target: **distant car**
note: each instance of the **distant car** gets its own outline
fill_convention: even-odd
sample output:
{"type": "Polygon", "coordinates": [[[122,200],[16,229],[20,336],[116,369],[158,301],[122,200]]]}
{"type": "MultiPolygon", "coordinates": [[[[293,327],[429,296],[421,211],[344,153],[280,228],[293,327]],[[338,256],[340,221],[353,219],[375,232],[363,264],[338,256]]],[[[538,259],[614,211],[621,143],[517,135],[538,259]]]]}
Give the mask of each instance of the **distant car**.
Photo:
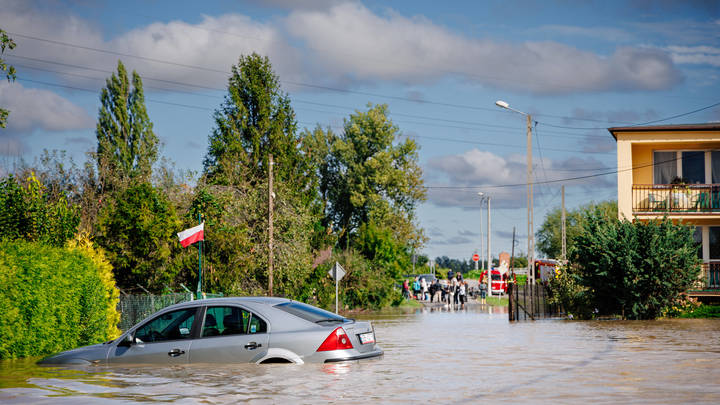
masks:
{"type": "Polygon", "coordinates": [[[159,311],[128,330],[115,340],[63,352],[41,360],[39,364],[85,364],[148,363],[164,365],[187,363],[316,363],[355,360],[381,356],[384,352],[376,343],[374,330],[370,322],[349,319],[310,305],[288,299],[268,297],[230,297],[192,301],[173,305],[159,311]]]}
{"type": "Polygon", "coordinates": [[[436,279],[437,279],[435,275],[433,274],[422,274],[418,275],[419,279],[417,280],[419,281],[424,278],[427,284],[430,285],[436,279]]]}

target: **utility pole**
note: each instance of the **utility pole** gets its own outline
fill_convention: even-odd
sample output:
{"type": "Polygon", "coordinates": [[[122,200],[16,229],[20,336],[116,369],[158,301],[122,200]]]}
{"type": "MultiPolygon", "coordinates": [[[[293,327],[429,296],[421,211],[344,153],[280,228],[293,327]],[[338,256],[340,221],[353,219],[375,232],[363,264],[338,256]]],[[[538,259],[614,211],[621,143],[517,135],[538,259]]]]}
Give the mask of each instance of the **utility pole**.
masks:
{"type": "Polygon", "coordinates": [[[482,207],[484,199],[483,194],[481,193],[477,193],[479,194],[481,198],[480,205],[481,210],[480,213],[480,235],[481,233],[480,247],[481,253],[480,251],[481,264],[482,270],[485,270],[485,254],[483,246],[484,238],[483,234],[482,213],[482,207]]]}
{"type": "Polygon", "coordinates": [[[527,196],[528,218],[528,264],[529,278],[531,285],[535,283],[534,264],[534,224],[533,226],[534,218],[533,183],[532,178],[532,119],[530,114],[525,114],[527,121],[527,196]]]}
{"type": "Polygon", "coordinates": [[[272,154],[269,155],[268,176],[268,215],[269,227],[268,250],[268,292],[269,296],[273,296],[273,199],[274,195],[273,188],[273,167],[274,163],[272,154]]]}
{"type": "Polygon", "coordinates": [[[488,268],[487,278],[488,286],[488,293],[491,297],[492,294],[491,285],[491,278],[492,278],[491,274],[492,268],[491,231],[491,218],[490,214],[491,210],[491,199],[489,195],[487,197],[487,236],[488,242],[487,240],[488,268]]]}
{"type": "Polygon", "coordinates": [[[561,228],[562,230],[562,244],[561,259],[564,263],[566,259],[566,220],[565,197],[565,187],[563,184],[561,187],[562,215],[561,220],[562,224],[561,228]]]}

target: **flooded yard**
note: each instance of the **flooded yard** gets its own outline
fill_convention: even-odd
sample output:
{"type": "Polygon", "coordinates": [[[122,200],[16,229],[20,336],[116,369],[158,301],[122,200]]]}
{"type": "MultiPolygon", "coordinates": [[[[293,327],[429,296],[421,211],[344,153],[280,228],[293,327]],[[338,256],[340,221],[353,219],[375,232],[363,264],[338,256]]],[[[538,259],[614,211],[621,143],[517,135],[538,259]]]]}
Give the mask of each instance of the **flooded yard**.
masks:
{"type": "Polygon", "coordinates": [[[361,403],[375,402],[386,403],[495,403],[507,401],[519,403],[578,403],[585,400],[594,403],[720,403],[720,320],[603,321],[577,322],[552,320],[531,322],[509,323],[503,309],[476,306],[463,311],[421,309],[408,312],[388,312],[362,317],[373,321],[378,341],[385,351],[385,357],[375,360],[347,363],[296,365],[192,365],[167,368],[153,367],[110,367],[102,366],[71,368],[40,367],[29,361],[0,362],[0,402],[4,404],[51,403],[168,402],[187,403],[317,403],[326,402],[361,403]]]}

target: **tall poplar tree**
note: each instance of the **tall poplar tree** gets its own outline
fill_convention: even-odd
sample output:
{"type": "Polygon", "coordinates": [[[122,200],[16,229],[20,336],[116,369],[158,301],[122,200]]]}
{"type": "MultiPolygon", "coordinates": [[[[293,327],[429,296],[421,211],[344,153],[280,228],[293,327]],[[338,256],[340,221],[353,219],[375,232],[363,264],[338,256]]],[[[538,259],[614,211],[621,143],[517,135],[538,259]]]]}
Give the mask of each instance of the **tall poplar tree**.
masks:
{"type": "Polygon", "coordinates": [[[101,103],[96,130],[97,142],[97,156],[98,172],[102,186],[111,189],[120,182],[124,182],[131,178],[145,181],[150,178],[153,165],[157,158],[157,146],[158,140],[146,111],[141,77],[133,70],[131,83],[123,63],[118,61],[117,73],[106,80],[106,86],[101,93],[101,103]]]}
{"type": "Polygon", "coordinates": [[[246,166],[252,177],[264,179],[267,175],[268,156],[272,153],[275,160],[274,172],[278,181],[302,182],[304,177],[298,167],[303,161],[298,145],[299,139],[296,133],[297,125],[288,95],[281,90],[278,76],[273,71],[269,59],[254,53],[248,56],[241,56],[237,65],[232,66],[230,78],[228,82],[228,92],[222,105],[214,114],[216,126],[209,138],[209,150],[204,162],[207,180],[213,184],[233,184],[235,165],[242,164],[246,166]]]}
{"type": "Polygon", "coordinates": [[[207,275],[205,286],[211,291],[216,290],[231,294],[260,294],[267,290],[269,249],[268,196],[268,164],[270,153],[274,158],[274,245],[272,253],[275,265],[274,278],[274,293],[292,297],[304,283],[312,266],[311,234],[315,217],[307,202],[317,195],[312,185],[317,183],[311,176],[315,174],[301,149],[301,141],[296,131],[296,120],[288,95],[282,91],[279,80],[267,57],[252,54],[240,57],[237,65],[232,66],[226,98],[214,115],[215,127],[209,137],[209,149],[204,161],[204,173],[196,191],[192,210],[202,212],[206,221],[204,253],[207,267],[214,270],[207,275]]]}

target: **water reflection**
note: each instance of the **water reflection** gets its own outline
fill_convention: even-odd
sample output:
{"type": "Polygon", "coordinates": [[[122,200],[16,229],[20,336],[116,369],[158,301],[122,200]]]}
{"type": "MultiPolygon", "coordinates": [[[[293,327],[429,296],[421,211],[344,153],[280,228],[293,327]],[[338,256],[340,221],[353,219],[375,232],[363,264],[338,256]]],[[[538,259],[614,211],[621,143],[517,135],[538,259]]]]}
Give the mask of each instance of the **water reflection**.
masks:
{"type": "Polygon", "coordinates": [[[360,316],[373,321],[378,341],[386,355],[378,360],[343,363],[292,365],[203,365],[160,367],[38,367],[30,360],[0,362],[0,403],[94,403],[146,401],[232,403],[406,402],[470,403],[511,401],[525,403],[575,403],[583,401],[615,403],[719,403],[720,399],[717,377],[720,373],[720,320],[667,320],[651,322],[584,322],[546,321],[507,323],[507,308],[477,306],[459,310],[439,306],[407,311],[391,311],[360,316]]]}

